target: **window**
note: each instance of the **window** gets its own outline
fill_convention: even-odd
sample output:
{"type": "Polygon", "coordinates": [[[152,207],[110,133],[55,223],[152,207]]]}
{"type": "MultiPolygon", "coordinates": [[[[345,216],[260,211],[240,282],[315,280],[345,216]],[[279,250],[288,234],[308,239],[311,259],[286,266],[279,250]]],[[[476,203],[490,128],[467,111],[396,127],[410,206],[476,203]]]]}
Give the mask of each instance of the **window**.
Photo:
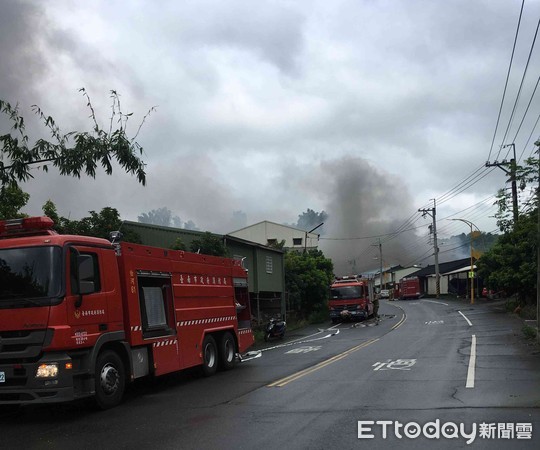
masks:
{"type": "Polygon", "coordinates": [[[266,256],[266,273],[270,274],[273,273],[273,260],[271,256],[266,256]]]}
{"type": "Polygon", "coordinates": [[[293,238],[293,245],[298,246],[296,245],[301,246],[302,244],[302,238],[293,238]]]}
{"type": "Polygon", "coordinates": [[[364,296],[363,287],[361,286],[344,286],[340,287],[336,287],[331,289],[331,298],[336,300],[340,300],[361,298],[364,296]]]}
{"type": "Polygon", "coordinates": [[[57,247],[31,247],[27,248],[16,248],[0,250],[0,304],[7,302],[6,305],[11,305],[13,301],[22,301],[21,305],[27,305],[26,299],[44,299],[43,305],[49,304],[47,299],[60,295],[61,283],[60,270],[61,258],[61,249],[57,247]]]}
{"type": "Polygon", "coordinates": [[[277,243],[277,239],[273,238],[275,239],[267,239],[267,245],[276,245],[277,243]]]}
{"type": "Polygon", "coordinates": [[[139,290],[139,298],[143,331],[143,338],[149,338],[174,334],[172,326],[174,315],[172,305],[172,300],[171,281],[169,277],[155,276],[139,276],[138,280],[139,290]]]}
{"type": "Polygon", "coordinates": [[[77,278],[76,278],[79,270],[84,271],[79,274],[82,281],[90,281],[94,283],[94,288],[93,292],[101,292],[101,286],[98,255],[96,253],[84,251],[78,251],[73,248],[70,249],[71,255],[70,257],[71,261],[71,280],[72,294],[79,294],[79,288],[77,278]],[[77,255],[90,257],[81,268],[77,268],[77,255]]]}
{"type": "Polygon", "coordinates": [[[165,308],[162,290],[160,287],[153,287],[150,286],[146,287],[142,287],[144,300],[144,304],[146,312],[147,324],[148,329],[164,327],[167,325],[166,321],[165,308]]]}

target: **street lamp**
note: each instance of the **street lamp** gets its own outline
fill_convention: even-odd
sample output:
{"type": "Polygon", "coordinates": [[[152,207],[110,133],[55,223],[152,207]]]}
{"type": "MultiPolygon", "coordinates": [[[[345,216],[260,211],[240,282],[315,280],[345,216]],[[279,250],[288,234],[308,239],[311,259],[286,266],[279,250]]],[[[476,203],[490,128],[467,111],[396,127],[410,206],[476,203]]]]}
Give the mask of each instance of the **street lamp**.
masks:
{"type": "Polygon", "coordinates": [[[304,253],[307,253],[307,242],[308,234],[314,231],[323,225],[324,225],[324,221],[323,223],[321,223],[309,231],[306,231],[305,234],[305,244],[304,253]]]}
{"type": "Polygon", "coordinates": [[[471,304],[474,304],[474,272],[473,249],[473,226],[477,228],[478,231],[480,231],[476,225],[469,221],[464,219],[448,219],[455,221],[461,221],[465,223],[470,226],[471,231],[470,236],[470,268],[469,277],[471,280],[471,304]]]}

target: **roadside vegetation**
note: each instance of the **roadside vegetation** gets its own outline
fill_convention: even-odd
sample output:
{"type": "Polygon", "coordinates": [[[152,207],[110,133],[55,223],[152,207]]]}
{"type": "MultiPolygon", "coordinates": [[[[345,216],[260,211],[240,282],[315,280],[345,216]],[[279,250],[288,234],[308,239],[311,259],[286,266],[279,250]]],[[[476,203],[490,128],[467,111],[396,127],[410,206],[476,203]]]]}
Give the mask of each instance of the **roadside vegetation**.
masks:
{"type": "Polygon", "coordinates": [[[333,279],[333,264],[331,260],[325,257],[322,251],[318,250],[310,250],[312,251],[302,252],[290,251],[285,254],[285,279],[286,289],[289,294],[289,309],[295,312],[299,320],[303,320],[313,323],[317,323],[328,318],[328,299],[329,287],[333,279]]]}
{"type": "MultiPolygon", "coordinates": [[[[507,309],[527,319],[536,319],[537,277],[539,229],[538,201],[539,163],[539,158],[528,158],[524,166],[516,166],[516,177],[521,191],[531,193],[531,197],[528,203],[523,205],[516,222],[513,215],[510,193],[506,190],[499,191],[497,203],[499,208],[496,217],[498,226],[502,234],[494,245],[477,261],[478,275],[484,279],[484,283],[490,290],[499,291],[504,291],[509,299],[507,303],[507,309]]],[[[540,141],[534,144],[540,147],[540,141]]]]}

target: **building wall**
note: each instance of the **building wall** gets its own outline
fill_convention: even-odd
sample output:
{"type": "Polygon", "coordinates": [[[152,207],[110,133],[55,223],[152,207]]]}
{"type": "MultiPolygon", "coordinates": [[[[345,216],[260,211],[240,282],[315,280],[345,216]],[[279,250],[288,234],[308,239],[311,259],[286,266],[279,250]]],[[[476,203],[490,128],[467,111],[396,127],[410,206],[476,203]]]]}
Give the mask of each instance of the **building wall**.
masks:
{"type": "Polygon", "coordinates": [[[284,265],[284,256],[283,252],[278,250],[259,246],[247,245],[242,242],[238,242],[234,237],[226,236],[226,246],[234,257],[239,257],[244,258],[244,265],[248,270],[248,279],[250,291],[252,315],[259,323],[263,323],[270,317],[285,317],[285,300],[284,296],[285,288],[284,265]]]}
{"type": "MultiPolygon", "coordinates": [[[[426,279],[428,280],[427,293],[429,295],[436,295],[436,277],[434,276],[430,276],[426,279]]],[[[448,282],[449,276],[440,275],[440,294],[448,294],[448,282]]]]}
{"type": "Polygon", "coordinates": [[[255,248],[244,245],[242,245],[232,241],[227,241],[226,246],[230,253],[231,257],[240,259],[244,259],[244,266],[248,271],[248,284],[250,292],[258,292],[258,274],[256,254],[255,248]]]}
{"type": "Polygon", "coordinates": [[[242,229],[231,232],[229,235],[253,242],[263,245],[267,245],[272,241],[279,243],[285,239],[285,248],[301,250],[305,248],[318,248],[318,233],[307,233],[307,246],[306,245],[306,231],[287,226],[274,223],[269,221],[265,221],[242,229]]]}
{"type": "Polygon", "coordinates": [[[413,273],[418,271],[420,269],[417,267],[408,267],[410,268],[405,268],[397,270],[392,274],[392,281],[396,283],[397,283],[403,278],[413,273]]]}

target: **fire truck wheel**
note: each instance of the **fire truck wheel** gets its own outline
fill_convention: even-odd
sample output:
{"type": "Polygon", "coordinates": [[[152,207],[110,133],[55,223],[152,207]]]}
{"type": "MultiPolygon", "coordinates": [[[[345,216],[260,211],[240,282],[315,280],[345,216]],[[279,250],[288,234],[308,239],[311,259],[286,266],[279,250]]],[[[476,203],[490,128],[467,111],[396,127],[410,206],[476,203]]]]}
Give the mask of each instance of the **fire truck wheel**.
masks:
{"type": "Polygon", "coordinates": [[[204,339],[202,349],[203,362],[202,369],[204,376],[211,376],[216,372],[218,364],[218,355],[217,350],[216,343],[214,339],[211,335],[207,335],[204,339]]]}
{"type": "Polygon", "coordinates": [[[222,336],[220,340],[219,353],[219,358],[220,368],[223,370],[231,370],[234,366],[234,360],[236,351],[236,347],[234,337],[230,332],[225,332],[222,336]]]}
{"type": "Polygon", "coordinates": [[[96,402],[99,408],[104,409],[112,408],[121,402],[125,388],[125,370],[124,365],[120,357],[114,351],[106,350],[99,355],[96,363],[95,380],[95,396],[96,402]]]}

